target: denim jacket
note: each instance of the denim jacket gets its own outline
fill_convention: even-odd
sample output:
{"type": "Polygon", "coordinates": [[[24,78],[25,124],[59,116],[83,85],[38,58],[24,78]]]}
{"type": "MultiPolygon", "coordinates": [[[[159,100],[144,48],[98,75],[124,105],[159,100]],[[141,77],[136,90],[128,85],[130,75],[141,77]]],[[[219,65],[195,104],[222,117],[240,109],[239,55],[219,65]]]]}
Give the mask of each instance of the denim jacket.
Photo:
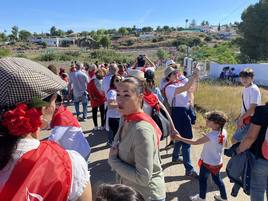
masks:
{"type": "MultiPolygon", "coordinates": [[[[248,195],[250,194],[250,182],[251,170],[253,166],[254,160],[254,155],[248,150],[238,155],[234,154],[231,154],[232,156],[227,165],[226,170],[227,176],[229,177],[230,181],[231,182],[235,183],[232,189],[232,191],[231,195],[235,197],[236,197],[240,188],[241,187],[242,187],[244,192],[248,195]]],[[[228,151],[235,151],[236,146],[233,145],[228,151]]],[[[227,155],[226,152],[227,152],[225,149],[225,155],[227,155]]]]}

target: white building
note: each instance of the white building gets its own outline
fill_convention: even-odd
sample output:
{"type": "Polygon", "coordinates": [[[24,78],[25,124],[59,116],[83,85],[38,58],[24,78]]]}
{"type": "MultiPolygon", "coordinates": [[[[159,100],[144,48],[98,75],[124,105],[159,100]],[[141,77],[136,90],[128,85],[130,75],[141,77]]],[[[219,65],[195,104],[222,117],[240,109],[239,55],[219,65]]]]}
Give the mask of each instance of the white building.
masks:
{"type": "Polygon", "coordinates": [[[151,40],[156,38],[155,34],[151,32],[146,32],[148,33],[144,33],[140,34],[139,39],[144,40],[151,40]]]}
{"type": "Polygon", "coordinates": [[[45,43],[49,46],[54,47],[59,47],[62,43],[66,42],[70,42],[74,44],[75,44],[75,40],[78,38],[74,37],[65,37],[61,38],[57,37],[55,38],[32,38],[28,41],[34,43],[45,43]]]}

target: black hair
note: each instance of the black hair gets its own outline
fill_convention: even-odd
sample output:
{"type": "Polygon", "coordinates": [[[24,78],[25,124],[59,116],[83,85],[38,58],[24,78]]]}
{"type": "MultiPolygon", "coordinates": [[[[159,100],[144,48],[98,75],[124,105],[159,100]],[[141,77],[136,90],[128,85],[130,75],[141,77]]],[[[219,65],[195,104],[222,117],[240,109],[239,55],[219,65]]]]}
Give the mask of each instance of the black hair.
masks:
{"type": "Polygon", "coordinates": [[[109,185],[111,184],[103,184],[99,186],[97,194],[95,201],[145,201],[141,194],[130,187],[125,185],[119,184],[109,185]]]}
{"type": "Polygon", "coordinates": [[[246,68],[244,69],[239,73],[239,77],[249,77],[253,78],[254,76],[254,71],[250,68],[246,68]]]}
{"type": "Polygon", "coordinates": [[[137,59],[137,66],[139,67],[143,67],[145,64],[145,60],[143,55],[139,55],[139,57],[137,59]]]}
{"type": "Polygon", "coordinates": [[[19,139],[21,139],[21,137],[15,136],[10,134],[7,128],[6,128],[1,125],[0,126],[0,170],[2,170],[7,164],[11,159],[13,154],[17,147],[17,142],[18,144],[19,139]]]}
{"type": "Polygon", "coordinates": [[[113,89],[115,88],[114,82],[116,77],[117,77],[117,75],[113,75],[110,82],[110,88],[113,89]]]}

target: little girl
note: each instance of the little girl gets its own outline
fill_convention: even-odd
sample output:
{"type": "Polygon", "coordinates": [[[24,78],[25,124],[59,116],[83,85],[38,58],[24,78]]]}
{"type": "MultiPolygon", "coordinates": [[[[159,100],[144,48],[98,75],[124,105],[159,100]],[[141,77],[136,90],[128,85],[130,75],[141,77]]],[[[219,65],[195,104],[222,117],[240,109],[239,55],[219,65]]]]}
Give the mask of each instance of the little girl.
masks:
{"type": "Polygon", "coordinates": [[[179,135],[172,136],[175,140],[184,142],[185,143],[195,145],[204,144],[200,159],[198,163],[200,167],[199,180],[199,194],[194,196],[190,196],[190,200],[195,201],[205,201],[207,188],[207,180],[210,173],[213,180],[218,187],[220,191],[220,195],[214,195],[215,200],[222,201],[227,200],[226,190],[223,182],[220,176],[220,170],[222,166],[222,158],[224,147],[227,137],[227,132],[223,128],[227,120],[227,116],[223,112],[217,111],[213,111],[205,114],[206,122],[206,126],[212,130],[206,135],[196,140],[192,140],[184,138],[179,135]]]}

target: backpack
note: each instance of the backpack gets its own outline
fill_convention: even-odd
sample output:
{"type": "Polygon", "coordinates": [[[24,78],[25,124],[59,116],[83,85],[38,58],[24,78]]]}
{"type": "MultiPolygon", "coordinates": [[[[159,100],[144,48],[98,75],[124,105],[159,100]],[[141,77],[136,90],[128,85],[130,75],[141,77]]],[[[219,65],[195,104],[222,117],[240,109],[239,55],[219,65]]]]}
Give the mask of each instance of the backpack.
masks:
{"type": "Polygon", "coordinates": [[[162,132],[162,135],[160,140],[163,140],[170,135],[170,124],[168,120],[165,116],[165,112],[162,110],[158,111],[157,108],[153,107],[152,110],[151,117],[155,122],[158,126],[162,132]]]}

